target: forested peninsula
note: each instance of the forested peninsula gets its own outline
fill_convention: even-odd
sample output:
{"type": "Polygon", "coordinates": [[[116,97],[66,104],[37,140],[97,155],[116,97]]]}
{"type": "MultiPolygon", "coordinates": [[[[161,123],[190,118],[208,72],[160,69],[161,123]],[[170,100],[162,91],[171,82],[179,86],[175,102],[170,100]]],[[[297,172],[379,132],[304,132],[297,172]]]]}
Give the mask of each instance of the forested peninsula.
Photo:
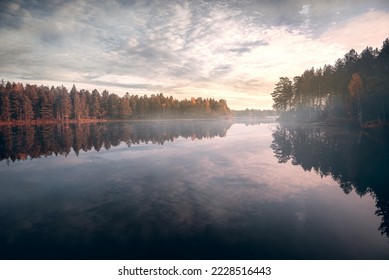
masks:
{"type": "Polygon", "coordinates": [[[271,94],[274,102],[273,108],[280,111],[280,121],[315,122],[324,122],[335,125],[343,124],[366,127],[377,126],[388,126],[389,120],[389,38],[387,38],[380,49],[367,47],[359,54],[352,48],[344,57],[337,60],[334,65],[326,65],[322,68],[306,70],[301,76],[295,76],[292,81],[287,77],[281,77],[271,94]]]}
{"type": "Polygon", "coordinates": [[[162,93],[142,96],[126,94],[122,97],[114,93],[109,93],[106,89],[101,93],[95,89],[91,92],[83,89],[78,90],[74,84],[70,91],[64,86],[52,87],[10,82],[1,81],[0,88],[0,124],[29,124],[71,122],[90,122],[145,119],[199,118],[222,118],[231,116],[231,111],[224,99],[216,100],[212,98],[195,98],[179,100],[172,97],[165,97],[162,93]]]}

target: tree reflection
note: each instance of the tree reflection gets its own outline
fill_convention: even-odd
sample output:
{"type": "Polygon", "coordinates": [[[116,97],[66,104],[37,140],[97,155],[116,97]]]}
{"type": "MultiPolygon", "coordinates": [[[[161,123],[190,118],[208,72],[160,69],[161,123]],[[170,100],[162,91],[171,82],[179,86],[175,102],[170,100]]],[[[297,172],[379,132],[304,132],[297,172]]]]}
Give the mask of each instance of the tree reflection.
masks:
{"type": "Polygon", "coordinates": [[[6,160],[9,162],[18,160],[22,160],[38,158],[42,156],[62,155],[66,156],[73,150],[77,156],[80,151],[88,151],[92,149],[99,151],[103,148],[107,150],[124,142],[127,146],[136,145],[143,143],[158,144],[162,145],[167,141],[173,141],[179,137],[198,139],[220,137],[226,136],[227,130],[231,127],[232,123],[228,121],[176,121],[159,122],[155,122],[116,123],[98,124],[82,124],[58,125],[24,126],[0,126],[0,161],[6,160]]]}
{"type": "Polygon", "coordinates": [[[346,194],[350,193],[353,190],[361,196],[370,193],[375,199],[377,210],[375,214],[381,217],[381,224],[379,228],[380,232],[389,236],[389,175],[388,171],[389,148],[389,132],[382,130],[349,130],[342,128],[332,128],[309,126],[307,127],[278,125],[273,132],[273,140],[271,146],[275,156],[281,164],[290,161],[295,165],[299,165],[306,171],[314,170],[320,176],[330,176],[336,181],[346,194]]]}

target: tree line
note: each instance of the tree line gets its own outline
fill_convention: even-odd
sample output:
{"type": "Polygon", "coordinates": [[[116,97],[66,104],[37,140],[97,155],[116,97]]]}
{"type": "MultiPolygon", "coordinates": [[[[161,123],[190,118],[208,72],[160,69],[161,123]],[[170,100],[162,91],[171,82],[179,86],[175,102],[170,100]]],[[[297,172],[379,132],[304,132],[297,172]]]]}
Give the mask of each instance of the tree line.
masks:
{"type": "Polygon", "coordinates": [[[367,46],[359,55],[353,48],[333,65],[325,65],[321,68],[305,70],[303,74],[295,77],[291,80],[287,77],[280,77],[279,82],[275,84],[274,90],[271,94],[273,99],[273,108],[281,112],[281,119],[294,119],[300,121],[345,120],[362,125],[372,122],[383,123],[389,119],[388,111],[389,107],[389,38],[387,38],[380,49],[367,46]]]}
{"type": "Polygon", "coordinates": [[[272,116],[275,116],[279,113],[273,110],[266,110],[254,109],[250,109],[246,108],[245,110],[233,110],[233,116],[237,118],[264,118],[272,116]]]}
{"type": "Polygon", "coordinates": [[[78,90],[74,84],[70,91],[64,86],[53,87],[41,86],[11,82],[5,83],[3,79],[0,85],[0,121],[5,122],[20,121],[25,122],[36,121],[63,121],[70,120],[79,121],[85,119],[105,120],[128,119],[173,118],[204,118],[225,117],[230,116],[231,112],[224,99],[216,100],[212,98],[208,98],[204,99],[200,97],[188,99],[178,100],[172,97],[165,97],[162,93],[158,94],[153,94],[149,97],[146,95],[140,96],[127,93],[122,97],[114,93],[109,93],[106,89],[101,93],[95,89],[91,92],[83,89],[78,90]]]}

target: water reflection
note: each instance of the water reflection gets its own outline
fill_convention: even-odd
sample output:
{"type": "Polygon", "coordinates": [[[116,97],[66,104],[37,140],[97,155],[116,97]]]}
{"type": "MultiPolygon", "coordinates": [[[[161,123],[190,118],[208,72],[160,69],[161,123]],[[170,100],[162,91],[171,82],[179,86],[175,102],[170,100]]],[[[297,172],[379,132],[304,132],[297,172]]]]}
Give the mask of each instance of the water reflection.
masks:
{"type": "Polygon", "coordinates": [[[300,165],[305,171],[309,171],[313,170],[322,177],[329,176],[335,180],[347,195],[354,190],[360,197],[370,193],[375,199],[377,209],[375,214],[381,218],[380,232],[389,236],[389,175],[388,170],[389,166],[388,162],[389,158],[389,132],[382,130],[349,130],[342,128],[331,128],[307,126],[308,127],[278,125],[272,134],[273,140],[271,147],[280,164],[290,161],[295,165],[300,165]]]}
{"type": "MultiPolygon", "coordinates": [[[[381,219],[374,215],[376,198],[367,195],[360,197],[353,192],[345,196],[332,177],[305,171],[299,166],[300,161],[293,160],[296,165],[279,163],[274,156],[273,148],[281,160],[293,159],[296,144],[287,137],[294,135],[293,130],[271,124],[251,125],[226,122],[153,122],[147,123],[88,125],[5,129],[16,140],[3,142],[8,148],[3,158],[16,161],[8,166],[4,160],[0,169],[0,259],[309,259],[389,259],[389,247],[386,236],[382,236],[377,230],[381,219]],[[30,157],[35,160],[21,160],[30,157]]],[[[364,143],[363,135],[357,143],[364,143]]]]}
{"type": "Polygon", "coordinates": [[[122,123],[111,123],[103,125],[87,124],[53,125],[29,126],[0,126],[0,161],[5,160],[12,161],[38,158],[42,156],[61,155],[68,155],[72,150],[78,155],[80,151],[90,151],[92,148],[99,152],[103,147],[107,150],[118,145],[123,142],[128,146],[135,145],[142,143],[163,144],[168,141],[173,141],[179,137],[195,139],[221,137],[225,136],[232,123],[228,121],[156,121],[148,122],[122,123]]]}

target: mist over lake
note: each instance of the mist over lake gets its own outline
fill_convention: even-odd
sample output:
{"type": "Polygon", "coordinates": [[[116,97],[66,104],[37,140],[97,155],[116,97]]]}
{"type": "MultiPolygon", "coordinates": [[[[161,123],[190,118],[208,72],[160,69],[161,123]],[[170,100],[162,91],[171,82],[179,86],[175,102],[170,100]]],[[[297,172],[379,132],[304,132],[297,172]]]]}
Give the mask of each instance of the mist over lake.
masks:
{"type": "Polygon", "coordinates": [[[388,217],[387,165],[388,151],[386,134],[313,127],[288,127],[276,123],[217,121],[187,121],[170,121],[122,123],[0,127],[0,179],[0,259],[304,259],[385,259],[389,258],[388,217]]]}

